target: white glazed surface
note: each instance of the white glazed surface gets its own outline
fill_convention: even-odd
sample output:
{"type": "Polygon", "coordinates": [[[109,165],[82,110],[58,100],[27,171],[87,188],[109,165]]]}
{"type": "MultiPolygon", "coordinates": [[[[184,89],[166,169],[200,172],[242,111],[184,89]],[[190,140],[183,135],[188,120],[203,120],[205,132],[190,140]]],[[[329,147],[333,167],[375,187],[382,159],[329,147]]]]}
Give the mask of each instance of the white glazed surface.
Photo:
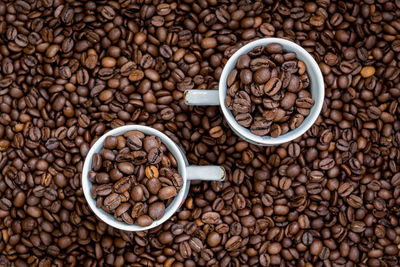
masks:
{"type": "Polygon", "coordinates": [[[183,153],[179,148],[169,137],[157,130],[150,127],[139,125],[128,125],[119,127],[108,132],[98,139],[89,151],[86,157],[82,173],[82,186],[85,197],[91,209],[101,220],[115,228],[128,231],[144,231],[155,227],[161,224],[170,218],[180,206],[186,197],[190,186],[190,181],[187,181],[187,170],[186,172],[187,161],[183,153]],[[178,170],[184,181],[184,185],[172,203],[166,208],[164,216],[159,220],[154,221],[150,226],[142,227],[135,225],[131,225],[118,221],[111,215],[96,206],[96,202],[92,197],[90,192],[93,184],[88,180],[88,174],[92,167],[92,158],[94,154],[99,152],[103,146],[104,141],[107,136],[116,136],[123,135],[124,133],[133,130],[137,130],[149,135],[153,135],[157,136],[161,139],[162,143],[166,145],[167,149],[173,154],[178,163],[178,170]]]}
{"type": "Polygon", "coordinates": [[[219,91],[217,90],[186,90],[184,93],[184,100],[186,105],[201,106],[220,105],[219,96],[219,91]]]}
{"type": "Polygon", "coordinates": [[[227,62],[221,74],[219,85],[219,99],[221,108],[228,123],[234,132],[245,140],[251,143],[264,146],[270,146],[277,145],[291,141],[297,138],[306,132],[313,124],[317,119],[323,106],[324,96],[324,83],[322,74],[318,65],[312,56],[304,49],[300,46],[288,40],[279,38],[264,38],[249,43],[238,50],[234,54],[227,62]],[[284,50],[287,51],[296,53],[298,59],[302,60],[305,63],[310,80],[311,94],[315,102],[314,106],[311,108],[310,113],[299,127],[275,138],[268,136],[259,136],[252,134],[250,130],[238,124],[230,111],[225,104],[225,100],[227,88],[227,78],[228,76],[235,66],[237,60],[240,56],[249,52],[256,46],[265,46],[271,43],[278,43],[282,45],[284,50]]]}

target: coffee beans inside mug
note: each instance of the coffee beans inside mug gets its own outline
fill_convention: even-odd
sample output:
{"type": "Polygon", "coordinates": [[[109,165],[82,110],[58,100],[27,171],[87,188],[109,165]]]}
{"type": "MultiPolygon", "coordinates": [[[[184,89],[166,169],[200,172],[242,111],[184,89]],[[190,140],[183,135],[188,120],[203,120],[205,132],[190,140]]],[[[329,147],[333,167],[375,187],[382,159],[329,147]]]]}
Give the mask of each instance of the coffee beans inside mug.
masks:
{"type": "Polygon", "coordinates": [[[282,45],[276,43],[272,43],[265,46],[259,46],[254,48],[247,54],[241,55],[238,59],[234,68],[229,75],[227,81],[227,95],[225,101],[228,108],[232,113],[239,125],[250,129],[253,134],[260,136],[266,136],[277,137],[300,126],[304,119],[309,113],[315,102],[312,98],[309,88],[310,82],[305,63],[297,59],[296,53],[284,51],[282,45]]]}
{"type": "Polygon", "coordinates": [[[158,220],[162,218],[167,207],[181,189],[183,185],[183,179],[177,170],[177,163],[175,158],[167,149],[158,137],[145,134],[139,131],[130,131],[121,136],[107,136],[99,153],[94,154],[92,160],[92,168],[88,176],[93,185],[91,189],[91,195],[96,201],[96,205],[108,213],[113,215],[117,220],[122,221],[128,224],[136,224],[143,227],[151,225],[154,220],[158,220]]]}

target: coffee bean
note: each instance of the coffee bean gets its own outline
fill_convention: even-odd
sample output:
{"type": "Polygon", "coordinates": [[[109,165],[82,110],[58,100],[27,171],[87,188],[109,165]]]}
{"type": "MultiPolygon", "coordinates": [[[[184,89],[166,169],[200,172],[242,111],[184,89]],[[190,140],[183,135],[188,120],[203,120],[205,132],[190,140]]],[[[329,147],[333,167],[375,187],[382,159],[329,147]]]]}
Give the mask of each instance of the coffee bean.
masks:
{"type": "MultiPolygon", "coordinates": [[[[130,204],[128,203],[122,203],[116,210],[115,212],[115,216],[119,217],[123,215],[123,214],[127,212],[130,207],[130,204]]],[[[129,220],[128,216],[127,219],[129,220]]]]}
{"type": "Polygon", "coordinates": [[[202,217],[202,222],[208,224],[217,224],[220,219],[220,215],[218,213],[214,212],[206,212],[208,213],[204,213],[202,217]]]}
{"type": "Polygon", "coordinates": [[[157,195],[161,187],[161,184],[158,178],[150,178],[147,182],[147,188],[151,194],[157,195]]]}
{"type": "Polygon", "coordinates": [[[104,142],[104,148],[108,149],[112,149],[116,148],[117,144],[117,137],[113,136],[107,136],[104,142]]]}
{"type": "Polygon", "coordinates": [[[114,193],[112,193],[104,199],[104,207],[105,205],[108,210],[114,210],[120,205],[121,201],[120,196],[118,194],[114,193]]]}
{"type": "Polygon", "coordinates": [[[95,187],[95,192],[97,196],[107,196],[112,193],[112,188],[111,184],[102,184],[104,185],[99,185],[95,187]]]}
{"type": "Polygon", "coordinates": [[[92,162],[92,169],[95,171],[99,171],[102,166],[102,158],[100,154],[97,153],[93,155],[92,162]]]}
{"type": "Polygon", "coordinates": [[[251,59],[249,55],[245,54],[239,57],[237,61],[236,66],[239,69],[243,69],[248,68],[250,67],[250,63],[251,59]]]}
{"type": "Polygon", "coordinates": [[[222,128],[220,126],[216,126],[216,127],[211,128],[209,132],[211,137],[215,138],[219,138],[224,134],[222,128]]]}
{"type": "Polygon", "coordinates": [[[367,66],[363,68],[362,68],[360,73],[363,78],[367,78],[370,77],[375,74],[375,68],[372,66],[367,66]]]}
{"type": "Polygon", "coordinates": [[[327,170],[331,169],[335,166],[335,162],[334,160],[329,158],[324,158],[326,159],[321,160],[319,164],[319,167],[323,170],[327,170]]]}
{"type": "Polygon", "coordinates": [[[277,242],[274,242],[270,244],[268,248],[268,253],[272,255],[276,255],[277,254],[281,251],[282,247],[282,245],[281,244],[277,242]]]}
{"type": "Polygon", "coordinates": [[[190,248],[194,251],[198,253],[203,249],[203,245],[202,241],[198,238],[197,237],[193,237],[189,240],[188,244],[189,243],[190,248]]]}
{"type": "Polygon", "coordinates": [[[165,210],[165,205],[161,202],[154,202],[156,203],[152,203],[149,207],[149,215],[153,220],[157,220],[162,218],[164,214],[165,210]]]}
{"type": "Polygon", "coordinates": [[[110,182],[110,178],[108,173],[102,172],[98,172],[100,173],[96,173],[95,177],[95,181],[100,184],[105,184],[109,182],[110,182]]]}
{"type": "Polygon", "coordinates": [[[176,196],[177,194],[176,188],[173,186],[165,186],[160,189],[158,193],[158,197],[162,200],[170,199],[171,198],[176,196]]]}
{"type": "Polygon", "coordinates": [[[314,105],[315,101],[313,99],[309,98],[297,98],[295,102],[297,107],[302,108],[309,109],[314,105]]]}
{"type": "Polygon", "coordinates": [[[274,137],[275,138],[281,135],[282,131],[282,130],[279,125],[275,124],[272,124],[270,127],[270,133],[271,137],[274,137]]]}
{"type": "Polygon", "coordinates": [[[309,232],[304,232],[304,234],[302,236],[302,243],[308,246],[312,244],[314,239],[313,238],[312,234],[309,232]]]}
{"type": "Polygon", "coordinates": [[[24,192],[20,191],[15,195],[15,197],[13,201],[13,205],[18,208],[23,206],[24,205],[26,200],[26,196],[24,192]]]}
{"type": "Polygon", "coordinates": [[[132,200],[136,201],[137,202],[142,201],[143,199],[144,193],[143,188],[139,185],[135,186],[134,186],[131,191],[131,196],[132,200]]]}
{"type": "Polygon", "coordinates": [[[122,163],[118,163],[117,168],[118,166],[118,170],[122,172],[123,174],[127,174],[128,175],[133,174],[134,170],[134,168],[133,164],[132,164],[128,162],[120,162],[122,163]]]}
{"type": "Polygon", "coordinates": [[[252,72],[248,69],[244,69],[240,71],[240,78],[241,82],[245,85],[247,85],[251,83],[253,79],[252,76],[252,72]]]}
{"type": "Polygon", "coordinates": [[[126,140],[126,143],[129,148],[133,150],[140,150],[142,148],[143,144],[143,143],[140,137],[136,135],[129,135],[126,140]]]}
{"type": "Polygon", "coordinates": [[[256,83],[261,84],[265,84],[270,78],[270,70],[267,68],[259,68],[253,75],[253,79],[256,83]]]}
{"type": "Polygon", "coordinates": [[[131,181],[129,177],[125,177],[117,181],[113,186],[113,190],[117,193],[121,193],[119,194],[126,192],[131,186],[131,181]]]}
{"type": "Polygon", "coordinates": [[[281,54],[283,51],[283,47],[279,44],[275,43],[271,43],[266,46],[266,52],[272,54],[281,54]]]}
{"type": "Polygon", "coordinates": [[[261,97],[264,93],[263,90],[263,86],[258,84],[252,83],[250,86],[250,90],[253,95],[257,97],[261,97]]]}
{"type": "Polygon", "coordinates": [[[136,222],[139,226],[143,227],[151,225],[153,222],[153,220],[147,215],[142,215],[137,218],[136,222]]]}
{"type": "Polygon", "coordinates": [[[133,82],[136,82],[142,80],[144,77],[144,72],[140,70],[132,70],[129,74],[129,80],[133,82]]]}
{"type": "Polygon", "coordinates": [[[310,247],[310,251],[312,255],[319,255],[321,253],[323,246],[321,241],[319,240],[314,240],[311,245],[310,247]]]}
{"type": "Polygon", "coordinates": [[[153,147],[148,153],[147,159],[150,164],[156,164],[160,163],[160,162],[162,158],[162,153],[158,147],[153,147]]]}
{"type": "Polygon", "coordinates": [[[249,100],[241,98],[235,98],[233,105],[233,111],[235,112],[242,113],[246,113],[250,112],[251,105],[249,100]]]}
{"type": "Polygon", "coordinates": [[[271,96],[275,95],[281,88],[282,84],[281,80],[275,77],[274,77],[270,79],[269,79],[267,83],[266,83],[264,87],[264,91],[266,95],[271,96]]]}
{"type": "Polygon", "coordinates": [[[250,128],[252,133],[256,135],[262,136],[267,135],[270,131],[270,123],[264,120],[254,120],[254,121],[250,128]]]}
{"type": "Polygon", "coordinates": [[[232,236],[231,238],[226,241],[225,245],[225,249],[228,251],[233,251],[240,248],[242,240],[243,239],[239,236],[232,236]]]}
{"type": "Polygon", "coordinates": [[[347,202],[351,207],[355,208],[359,208],[361,207],[363,203],[361,198],[359,196],[353,195],[349,195],[348,199],[347,197],[347,202]]]}
{"type": "Polygon", "coordinates": [[[346,182],[346,183],[343,184],[339,186],[338,191],[338,192],[341,197],[345,197],[350,195],[352,193],[353,189],[353,187],[351,183],[346,182]]]}
{"type": "Polygon", "coordinates": [[[188,242],[183,242],[179,244],[179,251],[182,256],[182,257],[186,259],[191,257],[192,251],[192,250],[188,242]]]}

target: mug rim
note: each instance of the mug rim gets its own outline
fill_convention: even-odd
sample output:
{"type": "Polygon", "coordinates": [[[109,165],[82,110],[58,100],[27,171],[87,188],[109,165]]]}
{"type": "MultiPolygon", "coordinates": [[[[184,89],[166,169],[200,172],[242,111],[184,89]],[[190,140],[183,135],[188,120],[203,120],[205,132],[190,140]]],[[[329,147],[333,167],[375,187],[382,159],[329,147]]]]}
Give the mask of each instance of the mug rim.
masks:
{"type": "Polygon", "coordinates": [[[301,46],[287,39],[270,37],[272,38],[263,38],[250,42],[239,49],[229,58],[222,71],[219,83],[219,99],[221,108],[226,119],[232,130],[243,139],[251,143],[264,146],[270,146],[277,145],[292,141],[305,133],[315,122],[318,118],[323,106],[325,89],[323,77],[322,73],[315,59],[301,46]],[[315,103],[310,112],[299,127],[275,138],[270,136],[259,136],[254,134],[248,129],[238,124],[231,112],[225,105],[225,101],[227,89],[227,79],[237,60],[241,55],[246,54],[253,48],[257,46],[264,46],[271,43],[278,43],[282,45],[284,50],[288,51],[295,52],[297,58],[302,57],[305,59],[301,59],[306,65],[310,80],[310,92],[315,103]],[[312,93],[311,86],[312,83],[317,83],[315,95],[312,93]],[[311,74],[316,74],[313,78],[311,74]],[[286,49],[290,47],[290,51],[286,49]]]}
{"type": "Polygon", "coordinates": [[[126,125],[115,128],[104,134],[92,145],[87,155],[86,155],[81,177],[82,187],[85,199],[91,209],[99,219],[111,226],[118,229],[128,231],[145,231],[156,227],[162,224],[170,218],[179,208],[185,197],[186,189],[188,186],[186,166],[187,166],[183,153],[176,143],[171,140],[168,136],[154,128],[148,126],[131,124],[130,125],[126,125]],[[178,170],[183,179],[184,184],[178,193],[173,202],[169,205],[164,214],[163,217],[158,220],[154,220],[152,224],[148,226],[142,227],[135,224],[130,225],[122,221],[118,221],[110,214],[98,207],[97,208],[96,202],[91,195],[91,191],[92,183],[89,181],[88,174],[91,169],[92,159],[94,154],[103,147],[106,136],[120,136],[129,131],[133,131],[136,130],[148,135],[154,135],[160,138],[161,141],[174,156],[178,164],[178,170]]]}

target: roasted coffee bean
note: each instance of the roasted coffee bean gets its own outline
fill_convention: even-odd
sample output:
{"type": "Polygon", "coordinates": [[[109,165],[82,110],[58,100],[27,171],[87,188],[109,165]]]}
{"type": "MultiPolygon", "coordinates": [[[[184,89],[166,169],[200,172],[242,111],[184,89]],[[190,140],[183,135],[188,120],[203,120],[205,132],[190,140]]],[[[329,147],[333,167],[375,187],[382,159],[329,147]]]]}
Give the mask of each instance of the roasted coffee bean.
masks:
{"type": "Polygon", "coordinates": [[[117,166],[118,170],[124,174],[125,174],[129,175],[134,173],[134,165],[128,162],[120,162],[122,163],[118,163],[117,166]]]}
{"type": "Polygon", "coordinates": [[[242,127],[247,127],[251,126],[253,120],[251,114],[249,113],[241,113],[237,115],[236,116],[235,118],[239,125],[244,126],[242,127]]]}
{"type": "Polygon", "coordinates": [[[206,212],[208,213],[204,213],[202,217],[202,221],[203,223],[212,224],[217,224],[220,219],[220,215],[218,213],[214,212],[206,212]]]}
{"type": "Polygon", "coordinates": [[[281,54],[283,53],[283,49],[281,45],[276,43],[270,43],[272,44],[268,44],[265,48],[266,52],[270,54],[281,54]]]}
{"type": "Polygon", "coordinates": [[[162,156],[163,153],[161,152],[159,148],[155,147],[149,151],[147,155],[147,159],[150,164],[157,164],[161,162],[162,156]]]}
{"type": "Polygon", "coordinates": [[[175,187],[173,186],[165,186],[160,189],[158,193],[158,197],[162,200],[170,199],[171,198],[176,196],[177,195],[177,191],[175,187]]]}
{"type": "Polygon", "coordinates": [[[154,202],[156,203],[152,203],[149,207],[149,215],[153,220],[157,220],[162,218],[164,214],[165,210],[165,205],[161,202],[154,202]]]}
{"type": "Polygon", "coordinates": [[[104,142],[104,148],[109,149],[113,149],[117,147],[117,137],[115,136],[107,136],[104,142]]]}
{"type": "Polygon", "coordinates": [[[125,177],[117,181],[113,186],[113,190],[117,193],[121,193],[119,194],[126,192],[131,186],[131,181],[129,177],[125,177]]]}
{"type": "Polygon", "coordinates": [[[253,79],[256,83],[261,84],[265,84],[270,78],[270,70],[267,68],[259,68],[253,75],[253,79]]]}
{"type": "Polygon", "coordinates": [[[152,165],[151,166],[147,166],[145,169],[145,173],[146,177],[150,179],[153,178],[158,178],[159,176],[159,172],[156,166],[152,165]]]}
{"type": "Polygon", "coordinates": [[[179,244],[179,251],[182,256],[182,257],[186,259],[191,257],[192,251],[192,250],[188,242],[185,241],[179,244]]]}
{"type": "Polygon", "coordinates": [[[151,225],[153,222],[153,220],[147,215],[142,215],[137,218],[136,222],[139,226],[143,227],[151,225]]]}
{"type": "Polygon", "coordinates": [[[233,251],[239,249],[241,245],[242,239],[240,236],[232,236],[231,238],[226,241],[225,245],[225,249],[228,251],[233,251]]]}
{"type": "Polygon", "coordinates": [[[345,197],[350,195],[353,191],[354,190],[352,184],[348,182],[345,183],[339,186],[338,190],[338,194],[342,197],[345,197]]]}
{"type": "Polygon", "coordinates": [[[272,124],[270,127],[270,133],[271,137],[274,137],[275,138],[281,135],[282,131],[281,127],[277,124],[272,124]]]}
{"type": "Polygon", "coordinates": [[[97,153],[93,155],[92,162],[92,169],[95,171],[99,171],[102,166],[102,158],[100,154],[97,153]]]}
{"type": "Polygon", "coordinates": [[[310,98],[304,97],[306,98],[300,98],[296,99],[296,101],[295,102],[297,107],[302,108],[309,109],[314,105],[315,101],[311,98],[310,98]]]}
{"type": "Polygon", "coordinates": [[[147,185],[147,188],[151,194],[157,195],[161,187],[161,184],[158,178],[150,178],[147,182],[146,187],[147,185]]]}
{"type": "Polygon", "coordinates": [[[254,121],[250,128],[252,133],[256,135],[261,136],[267,135],[270,131],[270,122],[269,124],[266,120],[260,119],[262,120],[254,120],[254,121]]]}
{"type": "Polygon", "coordinates": [[[307,231],[302,235],[302,243],[308,246],[311,245],[313,241],[313,237],[311,233],[307,231]]]}
{"type": "Polygon", "coordinates": [[[323,170],[327,170],[332,169],[335,165],[335,161],[333,159],[329,158],[326,158],[322,160],[319,163],[319,167],[323,170]]]}
{"type": "Polygon", "coordinates": [[[100,173],[96,173],[95,180],[95,181],[100,184],[105,184],[110,182],[110,177],[108,173],[104,172],[98,172],[100,173]]]}
{"type": "Polygon", "coordinates": [[[133,150],[140,150],[142,147],[143,142],[142,141],[140,137],[136,135],[129,135],[126,140],[126,143],[129,148],[133,150]]]}
{"type": "Polygon", "coordinates": [[[110,194],[111,194],[112,190],[112,188],[111,184],[102,184],[104,185],[100,185],[96,186],[95,192],[97,196],[106,196],[110,194]]]}
{"type": "Polygon", "coordinates": [[[216,126],[216,127],[211,128],[209,132],[211,137],[215,138],[219,138],[224,134],[222,128],[220,126],[216,126]]]}
{"type": "Polygon", "coordinates": [[[228,76],[227,85],[229,87],[225,103],[232,112],[238,124],[249,129],[253,134],[261,136],[269,135],[272,137],[277,137],[284,133],[297,128],[302,124],[304,117],[308,115],[315,102],[307,91],[302,89],[309,89],[308,75],[306,72],[306,66],[303,62],[296,59],[296,54],[291,52],[283,52],[283,48],[280,44],[275,43],[262,47],[257,47],[248,53],[239,57],[233,70],[228,76]],[[270,128],[272,122],[278,122],[272,125],[273,131],[270,128]],[[258,117],[263,118],[263,120],[255,119],[258,117]],[[283,125],[288,120],[289,124],[283,125]]]}
{"type": "Polygon", "coordinates": [[[203,248],[203,243],[200,239],[196,237],[192,237],[188,242],[191,249],[196,252],[199,253],[203,248]]]}
{"type": "Polygon", "coordinates": [[[133,186],[131,190],[131,197],[133,201],[138,202],[143,200],[144,194],[143,187],[139,185],[135,185],[137,186],[133,186]]]}
{"type": "Polygon", "coordinates": [[[121,201],[120,196],[118,194],[114,193],[112,193],[104,199],[104,207],[105,205],[108,210],[114,210],[120,205],[121,201]]]}
{"type": "Polygon", "coordinates": [[[264,91],[267,96],[274,96],[280,90],[282,85],[282,81],[279,79],[275,77],[274,77],[270,79],[269,79],[267,83],[266,83],[264,87],[264,91]]]}

